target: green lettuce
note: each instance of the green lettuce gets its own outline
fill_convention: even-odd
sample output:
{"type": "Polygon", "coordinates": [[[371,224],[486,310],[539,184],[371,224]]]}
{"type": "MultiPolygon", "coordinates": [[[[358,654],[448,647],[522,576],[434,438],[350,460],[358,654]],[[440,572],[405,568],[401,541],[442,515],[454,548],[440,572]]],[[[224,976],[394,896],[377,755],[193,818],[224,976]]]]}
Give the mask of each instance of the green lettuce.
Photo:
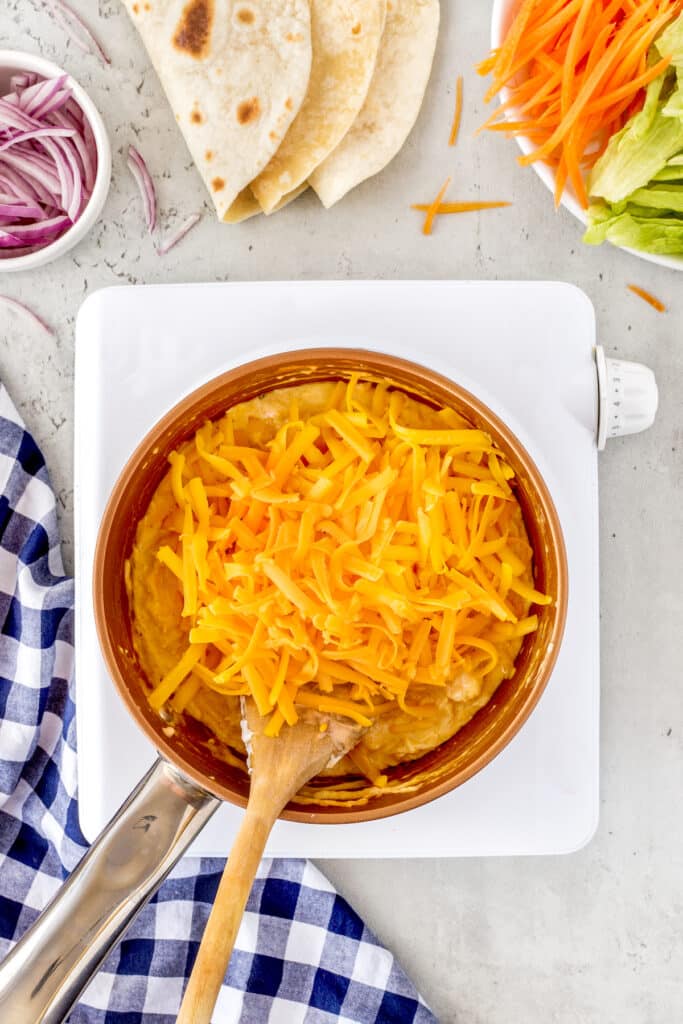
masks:
{"type": "Polygon", "coordinates": [[[683,16],[678,16],[660,35],[655,44],[655,48],[660,58],[672,54],[672,67],[678,70],[683,70],[683,16]]]}
{"type": "Polygon", "coordinates": [[[638,216],[629,211],[618,215],[592,222],[583,238],[587,244],[597,245],[607,240],[615,245],[658,255],[683,256],[683,218],[638,216]]]}
{"type": "Polygon", "coordinates": [[[683,117],[675,117],[665,114],[662,100],[665,95],[668,101],[679,89],[676,72],[669,69],[648,86],[645,104],[642,110],[631,119],[622,130],[612,137],[605,151],[595,165],[589,183],[590,196],[602,198],[609,203],[620,202],[637,189],[648,185],[654,176],[671,158],[683,150],[683,117]]]}
{"type": "Polygon", "coordinates": [[[589,191],[593,201],[589,211],[589,225],[583,241],[595,245],[607,241],[623,246],[661,255],[683,255],[683,14],[659,36],[650,56],[652,63],[664,55],[673,55],[668,69],[648,86],[643,109],[631,118],[621,131],[614,135],[593,169],[589,182],[589,191]]]}

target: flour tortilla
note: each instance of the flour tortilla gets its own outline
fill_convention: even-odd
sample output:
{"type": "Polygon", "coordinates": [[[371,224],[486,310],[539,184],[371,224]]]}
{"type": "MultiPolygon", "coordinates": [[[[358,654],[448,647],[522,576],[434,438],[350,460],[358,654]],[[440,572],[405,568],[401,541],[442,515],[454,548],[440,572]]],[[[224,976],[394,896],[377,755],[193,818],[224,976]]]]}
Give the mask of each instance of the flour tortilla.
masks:
{"type": "Polygon", "coordinates": [[[387,8],[387,18],[375,72],[365,103],[354,124],[339,145],[311,175],[308,181],[326,208],[330,207],[361,182],[383,170],[402,148],[418,116],[430,74],[438,35],[440,12],[438,0],[391,0],[387,8]]]}
{"type": "MultiPolygon", "coordinates": [[[[262,214],[263,210],[252,193],[251,188],[247,187],[235,200],[230,209],[223,219],[225,223],[237,224],[262,214]]],[[[307,182],[303,182],[295,189],[283,196],[271,212],[278,212],[298,198],[308,187],[307,182]]]]}
{"type": "Polygon", "coordinates": [[[307,95],[281,146],[266,168],[252,184],[252,191],[265,213],[273,212],[283,195],[298,187],[333,150],[348,132],[362,107],[375,69],[386,12],[386,0],[311,0],[312,65],[307,95]]]}
{"type": "Polygon", "coordinates": [[[136,25],[163,86],[196,165],[205,182],[221,219],[227,214],[238,195],[264,169],[276,151],[304,101],[310,74],[312,49],[309,0],[124,0],[127,10],[136,25]]]}

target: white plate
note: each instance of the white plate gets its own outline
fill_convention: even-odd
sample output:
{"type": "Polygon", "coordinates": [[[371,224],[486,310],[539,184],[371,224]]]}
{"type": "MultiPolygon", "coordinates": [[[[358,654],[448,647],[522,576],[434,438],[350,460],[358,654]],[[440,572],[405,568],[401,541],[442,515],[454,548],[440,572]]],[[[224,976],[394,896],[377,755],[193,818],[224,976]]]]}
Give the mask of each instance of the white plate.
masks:
{"type": "MultiPolygon", "coordinates": [[[[570,594],[565,636],[554,672],[537,708],[518,735],[483,771],[458,789],[425,806],[391,818],[351,825],[315,825],[278,821],[269,840],[267,856],[349,857],[410,857],[568,853],[584,845],[594,832],[598,814],[599,674],[597,430],[597,377],[593,354],[595,327],[592,305],[579,289],[559,283],[437,282],[342,282],[243,283],[114,288],[92,294],[81,308],[76,327],[75,501],[76,507],[76,654],[79,808],[84,835],[94,837],[154,759],[154,749],[127,712],[104,668],[95,633],[91,586],[95,540],[105,503],[125,460],[154,422],[185,394],[224,370],[269,352],[332,345],[381,350],[421,362],[476,392],[519,436],[543,473],[560,515],[568,553],[570,594]]],[[[225,803],[196,840],[193,853],[224,856],[243,814],[237,807],[225,803]]]]}
{"type": "MultiPolygon", "coordinates": [[[[519,6],[521,0],[494,0],[491,30],[491,45],[493,50],[500,47],[514,14],[519,6]]],[[[683,272],[683,258],[651,254],[625,247],[618,247],[643,260],[683,272]]],[[[560,203],[575,216],[583,225],[587,225],[587,215],[568,185],[560,203]]],[[[555,176],[553,170],[545,163],[538,161],[531,166],[549,190],[554,196],[555,188],[555,176]]],[[[524,156],[530,154],[535,148],[531,141],[523,136],[514,136],[524,156]]],[[[501,98],[503,102],[510,98],[509,90],[502,89],[501,98]]],[[[507,119],[512,119],[515,113],[514,108],[510,108],[506,114],[507,119]]]]}

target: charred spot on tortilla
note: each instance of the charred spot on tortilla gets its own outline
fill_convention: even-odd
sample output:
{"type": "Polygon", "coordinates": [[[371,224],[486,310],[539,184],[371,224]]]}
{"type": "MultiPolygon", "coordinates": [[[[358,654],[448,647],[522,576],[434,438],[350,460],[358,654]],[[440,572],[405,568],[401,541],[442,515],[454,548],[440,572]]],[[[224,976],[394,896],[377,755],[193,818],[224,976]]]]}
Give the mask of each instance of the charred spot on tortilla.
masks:
{"type": "Polygon", "coordinates": [[[243,24],[247,25],[252,24],[255,20],[255,16],[253,11],[245,7],[237,11],[237,19],[243,24]]]}
{"type": "Polygon", "coordinates": [[[205,158],[207,162],[210,162],[213,158],[213,151],[209,149],[205,151],[205,158]]]}
{"type": "Polygon", "coordinates": [[[300,33],[296,33],[288,32],[285,37],[286,41],[294,43],[295,42],[299,42],[303,41],[303,35],[300,33]]]}
{"type": "Polygon", "coordinates": [[[218,192],[222,190],[225,186],[225,182],[223,178],[219,177],[214,177],[216,178],[212,179],[211,185],[214,192],[218,192]]]}
{"type": "Polygon", "coordinates": [[[359,23],[358,23],[353,26],[351,31],[354,36],[356,36],[360,35],[362,28],[361,24],[359,23]]]}
{"type": "Polygon", "coordinates": [[[293,107],[293,101],[291,97],[285,101],[285,105],[286,109],[291,111],[293,107]]]}
{"type": "Polygon", "coordinates": [[[139,5],[135,2],[132,6],[133,13],[138,14],[139,14],[139,5]]]}
{"type": "Polygon", "coordinates": [[[214,12],[213,0],[190,0],[183,10],[173,38],[173,44],[179,50],[184,52],[197,59],[205,55],[208,48],[214,12]]]}
{"type": "Polygon", "coordinates": [[[204,119],[200,109],[194,108],[190,115],[190,121],[194,124],[201,124],[204,119]]]}
{"type": "Polygon", "coordinates": [[[237,120],[241,125],[245,125],[255,120],[260,116],[261,110],[259,98],[255,96],[243,101],[237,106],[237,120]]]}

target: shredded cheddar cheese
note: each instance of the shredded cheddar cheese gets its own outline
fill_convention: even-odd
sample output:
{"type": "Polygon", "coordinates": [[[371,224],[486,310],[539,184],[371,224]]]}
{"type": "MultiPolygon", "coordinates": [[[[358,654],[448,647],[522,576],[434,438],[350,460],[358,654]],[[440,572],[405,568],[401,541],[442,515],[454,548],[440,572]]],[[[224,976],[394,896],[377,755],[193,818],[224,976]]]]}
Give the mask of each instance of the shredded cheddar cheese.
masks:
{"type": "MultiPolygon", "coordinates": [[[[514,493],[514,472],[486,432],[473,427],[450,409],[430,410],[431,426],[419,427],[404,415],[413,400],[387,383],[353,378],[333,386],[324,410],[303,416],[294,396],[283,422],[269,431],[237,406],[215,422],[207,422],[181,450],[171,453],[163,525],[165,541],[154,550],[168,589],[178,597],[179,618],[187,637],[186,649],[149,693],[151,707],[184,712],[205,688],[223,697],[252,696],[271,736],[309,709],[346,717],[368,728],[396,712],[417,724],[439,713],[439,702],[458,678],[480,690],[485,679],[494,675],[505,651],[539,626],[531,607],[551,602],[532,585],[531,556],[514,493]]],[[[388,784],[368,750],[358,749],[353,761],[376,788],[388,784]]]]}

